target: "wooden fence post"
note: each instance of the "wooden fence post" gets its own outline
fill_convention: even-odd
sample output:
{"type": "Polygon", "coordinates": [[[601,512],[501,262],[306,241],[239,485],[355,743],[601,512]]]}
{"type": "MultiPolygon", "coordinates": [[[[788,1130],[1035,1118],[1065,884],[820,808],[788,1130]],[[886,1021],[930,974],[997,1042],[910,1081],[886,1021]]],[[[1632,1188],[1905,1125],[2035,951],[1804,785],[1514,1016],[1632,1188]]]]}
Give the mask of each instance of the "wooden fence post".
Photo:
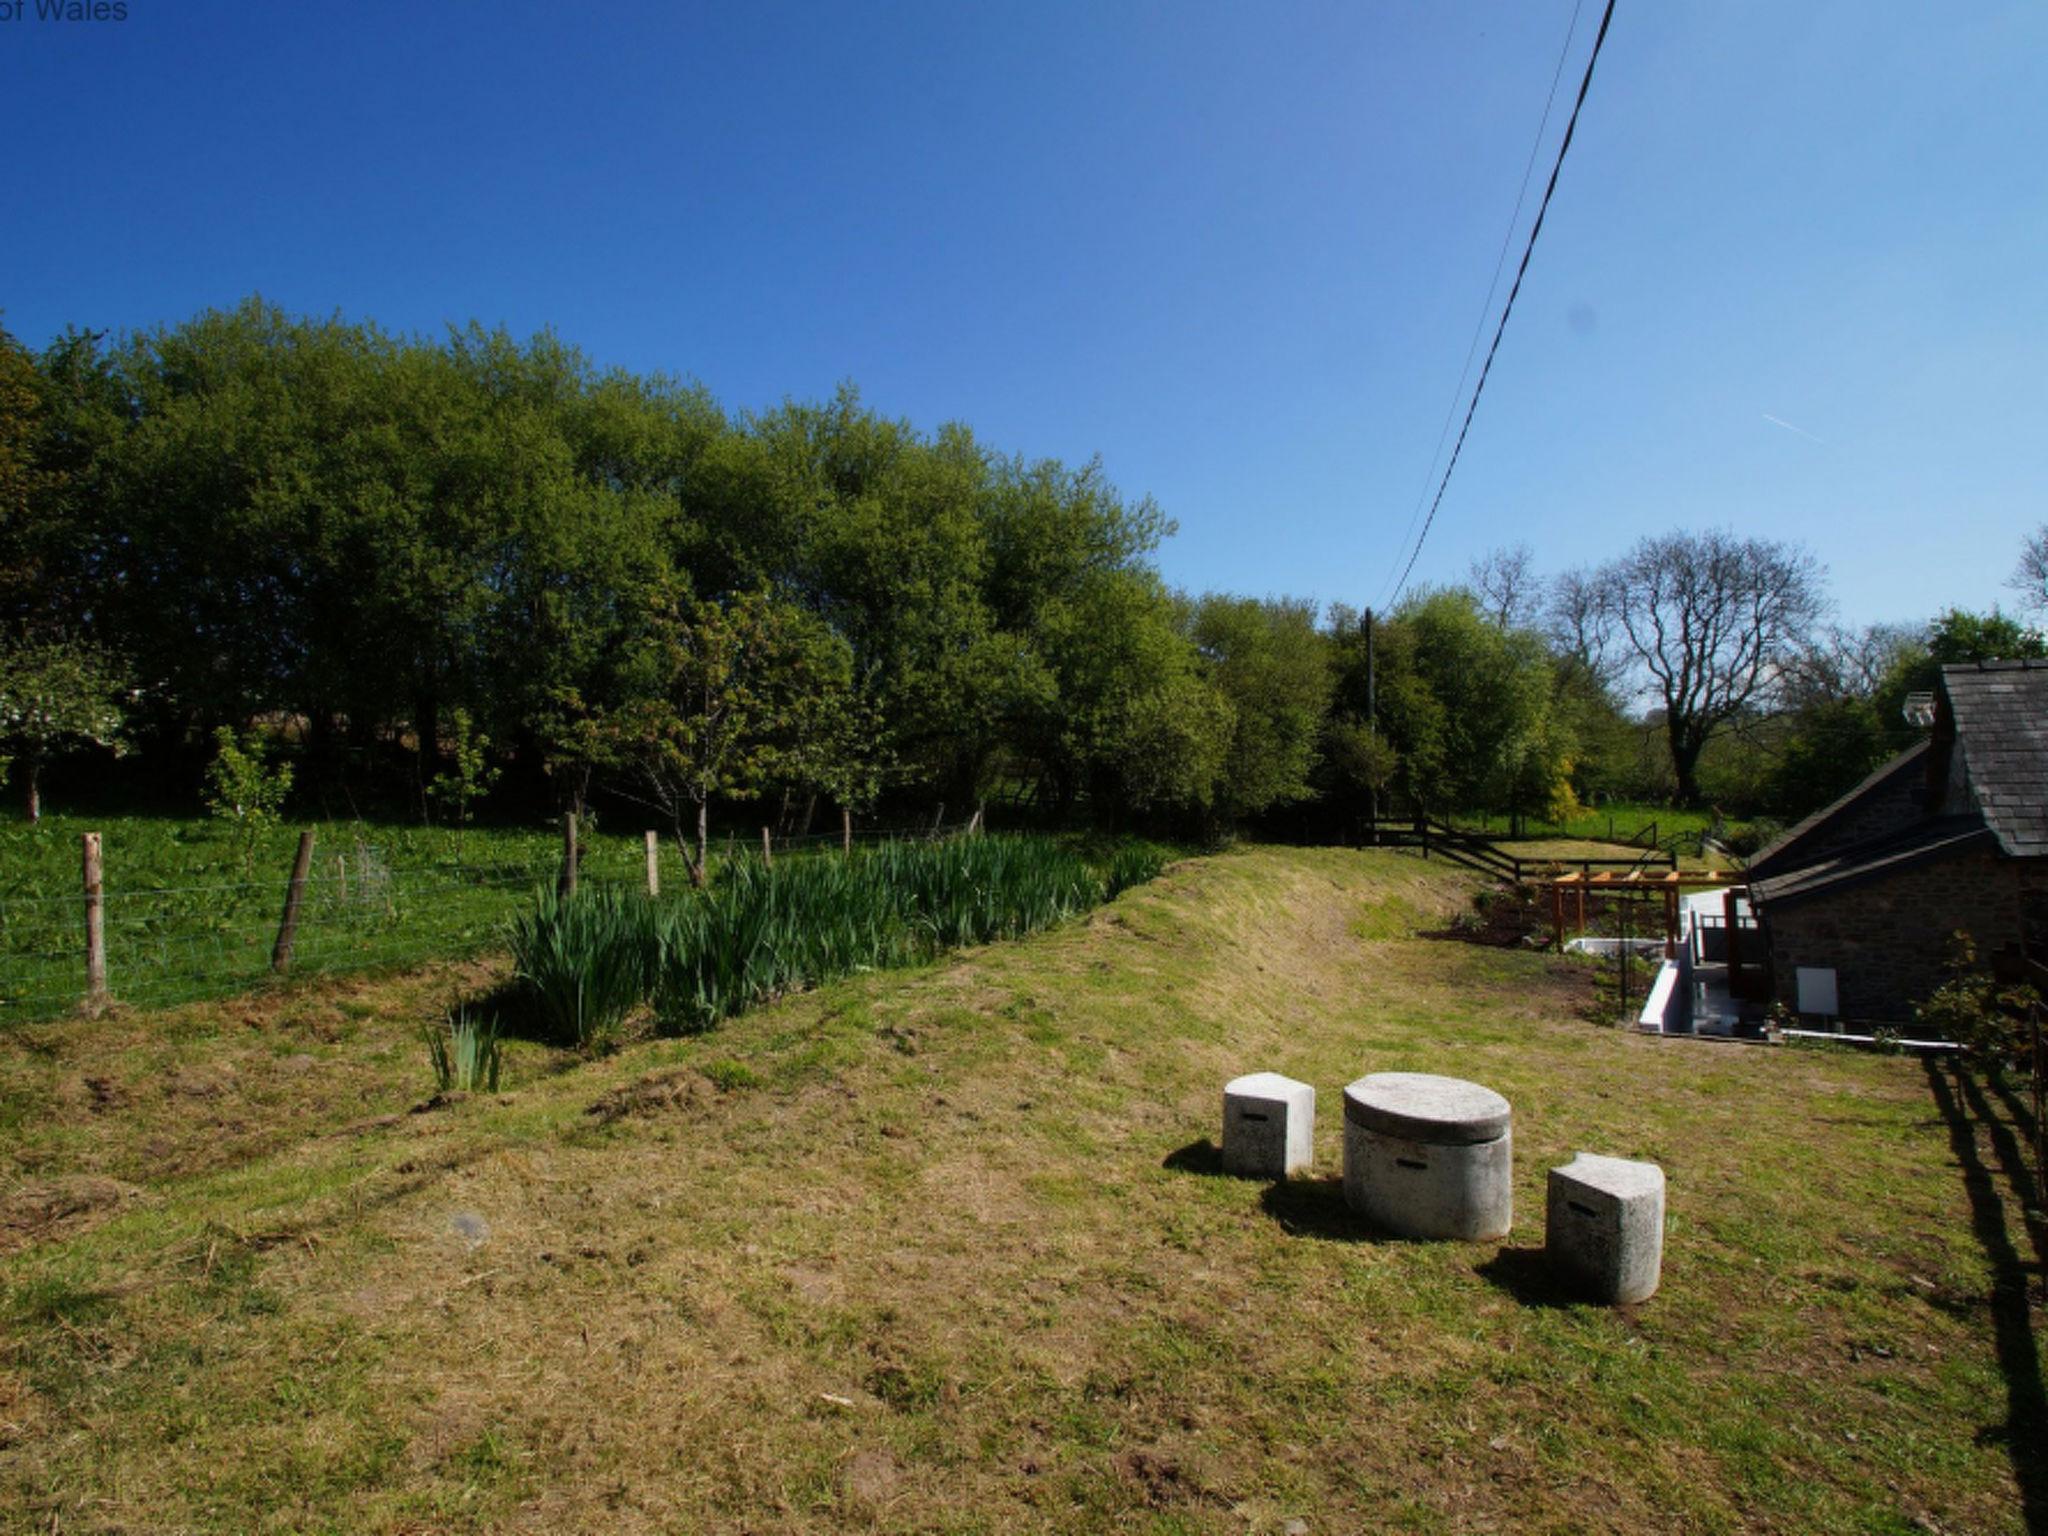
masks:
{"type": "Polygon", "coordinates": [[[659,835],[657,831],[649,830],[644,835],[647,890],[650,897],[658,897],[660,893],[659,854],[659,835]]]}
{"type": "Polygon", "coordinates": [[[337,896],[339,904],[346,907],[348,899],[348,893],[345,855],[336,855],[337,876],[337,896]]]}
{"type": "Polygon", "coordinates": [[[95,832],[83,834],[83,884],[86,908],[87,968],[87,1001],[95,1008],[105,1002],[107,994],[104,924],[104,906],[101,834],[95,832]]]}
{"type": "Polygon", "coordinates": [[[273,972],[286,975],[290,969],[303,894],[310,868],[315,838],[314,830],[308,829],[301,834],[288,887],[284,909],[272,957],[273,972]]]}
{"type": "Polygon", "coordinates": [[[772,868],[773,862],[773,851],[771,830],[766,824],[761,827],[764,863],[767,867],[772,868]]]}
{"type": "Polygon", "coordinates": [[[844,854],[850,856],[853,844],[852,819],[852,814],[849,808],[842,806],[842,845],[844,854]]]}
{"type": "Polygon", "coordinates": [[[576,892],[578,877],[578,835],[576,814],[572,811],[563,814],[563,849],[562,864],[558,880],[558,894],[567,896],[576,892]]]}

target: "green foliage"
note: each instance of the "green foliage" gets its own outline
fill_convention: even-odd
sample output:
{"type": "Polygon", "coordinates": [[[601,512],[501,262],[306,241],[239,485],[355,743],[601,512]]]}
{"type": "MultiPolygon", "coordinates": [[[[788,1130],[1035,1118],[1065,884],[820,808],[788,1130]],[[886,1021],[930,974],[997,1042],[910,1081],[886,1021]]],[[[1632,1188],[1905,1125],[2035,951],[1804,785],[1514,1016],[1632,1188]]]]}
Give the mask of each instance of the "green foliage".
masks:
{"type": "Polygon", "coordinates": [[[125,713],[132,696],[122,664],[100,646],[71,638],[10,642],[0,639],[0,768],[11,765],[24,789],[30,821],[40,817],[40,774],[47,761],[59,751],[88,745],[125,752],[125,713]]]}
{"type": "Polygon", "coordinates": [[[645,801],[669,819],[680,840],[696,834],[691,878],[702,885],[707,873],[708,807],[713,798],[749,799],[780,775],[855,796],[872,790],[873,748],[868,716],[853,687],[851,654],[845,642],[811,613],[757,590],[724,602],[696,601],[678,606],[654,624],[644,662],[645,689],[596,722],[604,757],[630,769],[645,801]]]}
{"type": "Polygon", "coordinates": [[[707,887],[654,901],[621,889],[585,891],[566,899],[544,890],[514,924],[512,946],[521,985],[552,1035],[586,1045],[608,1043],[633,1009],[646,1000],[666,1033],[694,1033],[768,998],[853,972],[914,963],[946,949],[1017,937],[1077,916],[1123,888],[1157,876],[1170,854],[1155,844],[1118,845],[1101,868],[1049,838],[980,836],[937,843],[900,842],[844,856],[826,853],[780,859],[772,867],[753,856],[727,861],[707,887]]]}
{"type": "Polygon", "coordinates": [[[491,738],[476,730],[468,710],[458,707],[451,715],[452,747],[450,766],[427,786],[427,797],[440,803],[457,828],[459,853],[462,833],[470,819],[473,803],[489,793],[499,777],[501,770],[491,765],[487,756],[491,738]]]}
{"type": "Polygon", "coordinates": [[[1191,605],[1187,628],[1207,667],[1208,681],[1230,708],[1232,726],[1215,793],[1216,808],[1226,822],[1309,797],[1314,792],[1310,779],[1333,685],[1329,647],[1316,628],[1316,605],[1296,600],[1262,600],[1208,594],[1191,605]]]}
{"type": "Polygon", "coordinates": [[[655,942],[654,906],[646,897],[623,886],[585,887],[566,895],[546,886],[537,891],[531,909],[515,916],[508,936],[517,984],[549,1039],[597,1053],[613,1047],[625,1019],[646,997],[655,942]]]}
{"type": "Polygon", "coordinates": [[[1480,805],[1536,811],[1555,801],[1558,781],[1568,775],[1574,746],[1567,723],[1554,710],[1553,664],[1540,638],[1533,631],[1504,629],[1488,620],[1471,593],[1453,589],[1415,596],[1379,626],[1377,650],[1381,726],[1399,760],[1401,787],[1414,802],[1433,809],[1480,805]]]}
{"type": "Polygon", "coordinates": [[[256,843],[266,830],[277,823],[292,786],[294,773],[290,764],[271,761],[269,745],[261,734],[253,731],[241,736],[225,725],[215,730],[216,755],[208,767],[206,799],[210,814],[234,828],[246,869],[256,843]]]}
{"type": "Polygon", "coordinates": [[[1988,971],[1980,966],[1975,945],[1969,934],[1958,930],[1950,939],[1947,980],[1914,1009],[1915,1024],[1935,1037],[1957,1041],[1979,1062],[1995,1070],[2028,1070],[2031,1046],[2025,1022],[2028,1007],[2040,1004],[2032,988],[2001,986],[1988,971]]]}
{"type": "Polygon", "coordinates": [[[503,1055],[496,1020],[472,1016],[465,1008],[457,1008],[439,1027],[429,1026],[422,1031],[439,1092],[497,1092],[503,1055]]]}

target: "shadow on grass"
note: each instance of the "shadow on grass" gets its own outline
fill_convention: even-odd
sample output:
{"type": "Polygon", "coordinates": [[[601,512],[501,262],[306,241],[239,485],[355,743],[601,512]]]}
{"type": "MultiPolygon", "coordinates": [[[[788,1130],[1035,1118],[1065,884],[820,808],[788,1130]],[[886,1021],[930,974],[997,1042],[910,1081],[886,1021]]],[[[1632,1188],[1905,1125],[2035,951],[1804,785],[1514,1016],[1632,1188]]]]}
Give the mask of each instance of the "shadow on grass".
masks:
{"type": "Polygon", "coordinates": [[[1503,1246],[1493,1259],[1477,1267],[1475,1273],[1525,1306],[1541,1308],[1562,1308],[1575,1305],[1584,1300],[1559,1279],[1554,1268],[1547,1261],[1542,1247],[1507,1247],[1503,1246]]]}
{"type": "Polygon", "coordinates": [[[1987,1426],[1980,1439],[2003,1442],[2011,1462],[2027,1530],[2037,1536],[2048,1536],[2048,1460],[2038,1450],[2048,1434],[2048,1395],[2044,1390],[2029,1298],[2030,1272],[2039,1273],[2043,1239],[2034,1234],[2035,1264],[2028,1264],[2012,1241],[1998,1173],[2024,1210],[2037,1191],[2011,1127],[2000,1121],[1966,1068],[1929,1055],[1923,1062],[1932,1095],[1948,1126],[1951,1146],[1961,1170],[1975,1234],[1992,1267],[1990,1305],[1994,1326],[1996,1355],[2007,1384],[2007,1419],[2003,1425],[1987,1426]],[[1982,1158],[1978,1137],[1980,1127],[1987,1133],[1999,1166],[1995,1172],[1982,1158]]]}
{"type": "Polygon", "coordinates": [[[1341,1177],[1331,1176],[1317,1179],[1294,1179],[1271,1184],[1261,1197],[1261,1207],[1287,1235],[1335,1242],[1392,1241],[1388,1236],[1377,1232],[1350,1210],[1345,1201],[1341,1177]]]}
{"type": "Polygon", "coordinates": [[[1220,1176],[1223,1172],[1221,1148],[1210,1138],[1205,1137],[1175,1150],[1163,1159],[1162,1166],[1169,1170],[1210,1176],[1220,1176]]]}

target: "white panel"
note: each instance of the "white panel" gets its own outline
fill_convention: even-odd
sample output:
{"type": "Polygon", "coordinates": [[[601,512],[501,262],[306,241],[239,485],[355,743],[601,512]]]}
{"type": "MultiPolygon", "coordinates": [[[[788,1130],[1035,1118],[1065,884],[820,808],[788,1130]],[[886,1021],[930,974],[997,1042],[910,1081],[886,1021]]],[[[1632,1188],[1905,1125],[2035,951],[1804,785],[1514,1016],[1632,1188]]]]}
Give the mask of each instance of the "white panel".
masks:
{"type": "Polygon", "coordinates": [[[1832,968],[1816,968],[1800,967],[1796,969],[1797,1011],[1802,1014],[1835,1016],[1839,1014],[1836,970],[1832,968]]]}

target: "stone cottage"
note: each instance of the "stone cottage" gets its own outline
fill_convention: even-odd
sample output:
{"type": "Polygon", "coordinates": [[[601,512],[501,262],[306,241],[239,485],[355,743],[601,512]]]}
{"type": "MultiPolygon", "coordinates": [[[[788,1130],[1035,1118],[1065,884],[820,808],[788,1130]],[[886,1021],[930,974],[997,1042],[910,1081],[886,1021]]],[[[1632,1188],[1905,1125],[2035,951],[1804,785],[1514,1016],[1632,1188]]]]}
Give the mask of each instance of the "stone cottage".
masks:
{"type": "Polygon", "coordinates": [[[1907,1023],[1913,1007],[1945,979],[1952,935],[1964,930],[1986,962],[2003,951],[2048,959],[2048,661],[1992,662],[1943,668],[1929,737],[1883,766],[1851,792],[1791,828],[1750,862],[1749,895],[1768,947],[1775,996],[1796,1011],[1866,1023],[1907,1023]]]}

